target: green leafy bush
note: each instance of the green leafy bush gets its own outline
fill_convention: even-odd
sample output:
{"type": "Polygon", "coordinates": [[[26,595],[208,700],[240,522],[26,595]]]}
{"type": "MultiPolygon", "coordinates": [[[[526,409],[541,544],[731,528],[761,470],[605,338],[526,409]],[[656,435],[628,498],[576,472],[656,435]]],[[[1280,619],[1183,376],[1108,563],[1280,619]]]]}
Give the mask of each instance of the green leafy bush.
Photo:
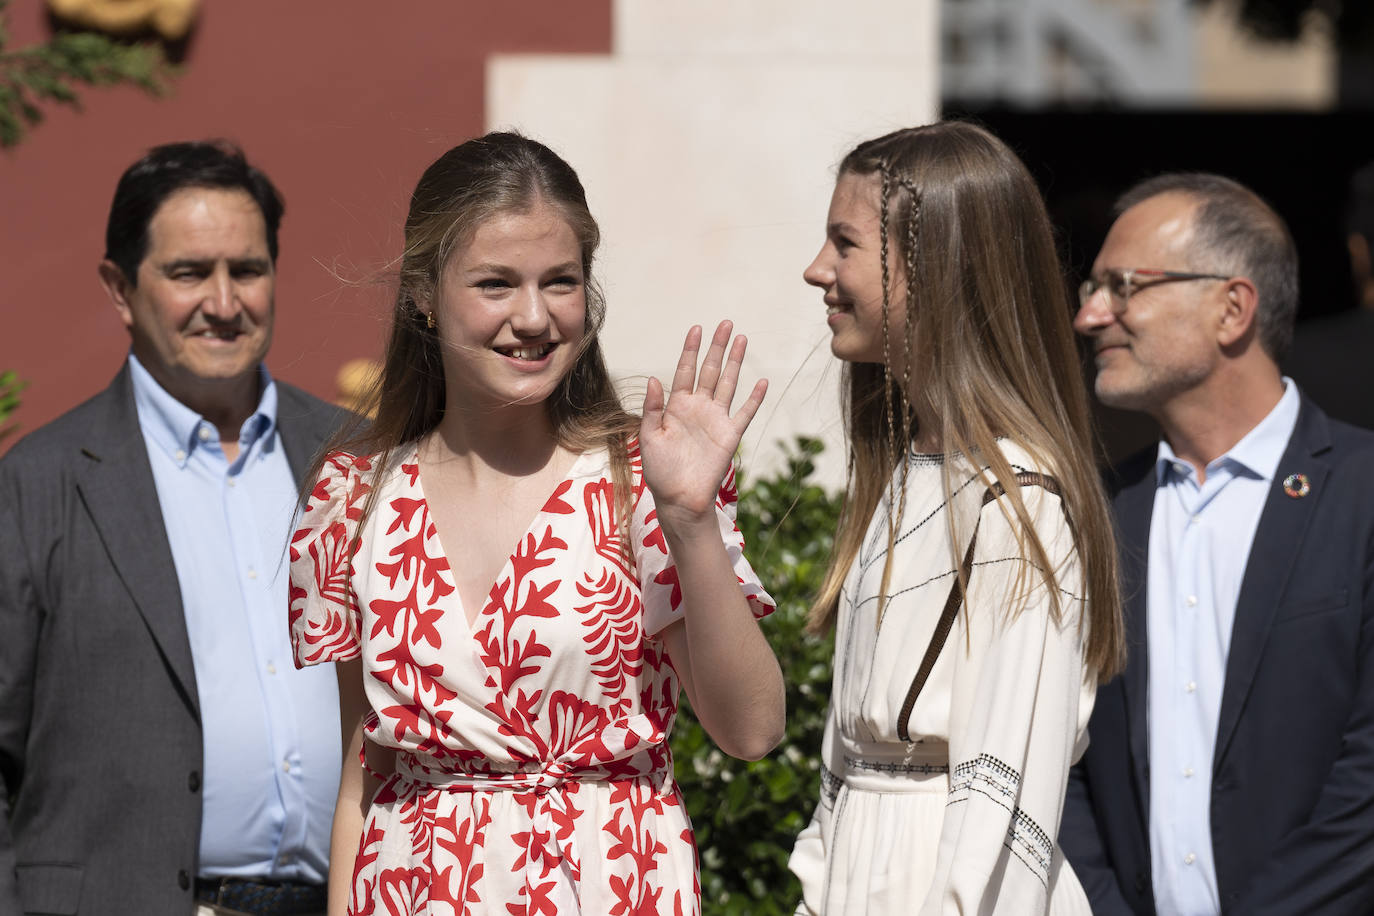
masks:
{"type": "Polygon", "coordinates": [[[20,393],[26,385],[12,370],[0,371],[0,441],[15,431],[15,427],[8,424],[9,417],[16,410],[20,403],[20,393]]]}
{"type": "Polygon", "coordinates": [[[831,680],[832,640],[804,633],[805,616],[828,564],[838,519],[839,498],[810,481],[821,443],[801,437],[788,453],[786,469],[776,475],[746,482],[740,489],[738,523],[746,539],[749,560],[779,607],[762,626],[780,662],[787,687],[787,728],[780,747],[763,760],[749,763],[725,756],[716,748],[693,715],[685,697],[671,738],[677,778],[693,821],[701,859],[702,902],[705,916],[793,914],[801,887],[785,866],[796,835],[808,822],[819,795],[820,746],[831,680]]]}

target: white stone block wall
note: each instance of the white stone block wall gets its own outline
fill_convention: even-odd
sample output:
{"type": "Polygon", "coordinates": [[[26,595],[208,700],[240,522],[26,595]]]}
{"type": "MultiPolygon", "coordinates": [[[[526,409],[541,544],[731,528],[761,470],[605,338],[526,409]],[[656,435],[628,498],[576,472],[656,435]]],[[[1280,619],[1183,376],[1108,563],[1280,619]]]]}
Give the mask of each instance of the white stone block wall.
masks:
{"type": "Polygon", "coordinates": [[[551,145],[578,170],[604,234],[598,273],[609,303],[604,339],[613,373],[624,380],[629,402],[637,407],[646,375],[668,379],[688,326],[729,317],[751,341],[742,388],[760,375],[770,379],[769,399],[744,440],[745,463],[754,468],[769,466],[781,456],[775,444],[802,433],[827,439],[822,479],[838,486],[843,474],[836,363],[830,355],[821,294],[802,283],[801,272],[820,246],[836,162],[860,139],[935,119],[938,109],[937,0],[854,0],[848,3],[759,0],[746,4],[717,0],[671,5],[653,0],[615,0],[614,51],[610,56],[509,55],[492,58],[488,68],[487,126],[516,129],[551,145]]]}

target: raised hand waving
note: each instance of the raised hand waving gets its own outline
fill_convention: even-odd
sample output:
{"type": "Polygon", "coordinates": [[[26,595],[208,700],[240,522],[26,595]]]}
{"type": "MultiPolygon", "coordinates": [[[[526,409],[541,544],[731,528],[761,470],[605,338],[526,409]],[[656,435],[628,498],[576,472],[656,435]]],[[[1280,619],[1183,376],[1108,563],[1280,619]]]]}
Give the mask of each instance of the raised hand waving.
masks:
{"type": "Polygon", "coordinates": [[[723,320],[717,327],[698,372],[698,361],[703,333],[701,326],[693,326],[688,332],[667,399],[657,378],[650,378],[646,390],[640,436],[644,478],[654,497],[660,523],[670,528],[686,527],[711,517],[714,530],[714,505],[717,493],[742,436],[764,399],[768,382],[761,378],[734,414],[730,412],[748,342],[743,335],[736,336],[731,344],[732,322],[723,320]]]}

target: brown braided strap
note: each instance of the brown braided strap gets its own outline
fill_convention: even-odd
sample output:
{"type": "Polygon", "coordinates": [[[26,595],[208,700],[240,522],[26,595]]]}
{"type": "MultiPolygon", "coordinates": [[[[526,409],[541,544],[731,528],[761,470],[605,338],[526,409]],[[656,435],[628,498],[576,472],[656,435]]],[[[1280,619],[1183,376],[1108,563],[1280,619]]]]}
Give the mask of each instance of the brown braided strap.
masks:
{"type": "MultiPolygon", "coordinates": [[[[916,700],[924,686],[942,650],[962,602],[963,595],[960,585],[961,581],[967,584],[971,572],[977,536],[977,521],[961,565],[961,574],[955,578],[929,645],[900,710],[897,722],[897,733],[900,740],[909,742],[909,719],[916,700]]],[[[1061,495],[1059,484],[1053,477],[1034,472],[1020,472],[1014,476],[1021,487],[1038,486],[1057,496],[1061,495]]],[[[1005,491],[1000,482],[995,482],[983,494],[980,509],[1003,495],[1005,491]]]]}

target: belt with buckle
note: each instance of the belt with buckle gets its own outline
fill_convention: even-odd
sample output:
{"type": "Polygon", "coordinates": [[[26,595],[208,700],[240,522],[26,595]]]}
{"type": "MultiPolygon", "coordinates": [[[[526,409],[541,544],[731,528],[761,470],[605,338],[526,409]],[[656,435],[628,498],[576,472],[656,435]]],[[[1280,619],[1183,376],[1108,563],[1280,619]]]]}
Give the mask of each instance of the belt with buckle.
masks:
{"type": "Polygon", "coordinates": [[[326,886],[298,882],[244,879],[235,877],[197,878],[195,885],[195,894],[198,901],[257,916],[298,916],[325,912],[327,901],[326,886]]]}

